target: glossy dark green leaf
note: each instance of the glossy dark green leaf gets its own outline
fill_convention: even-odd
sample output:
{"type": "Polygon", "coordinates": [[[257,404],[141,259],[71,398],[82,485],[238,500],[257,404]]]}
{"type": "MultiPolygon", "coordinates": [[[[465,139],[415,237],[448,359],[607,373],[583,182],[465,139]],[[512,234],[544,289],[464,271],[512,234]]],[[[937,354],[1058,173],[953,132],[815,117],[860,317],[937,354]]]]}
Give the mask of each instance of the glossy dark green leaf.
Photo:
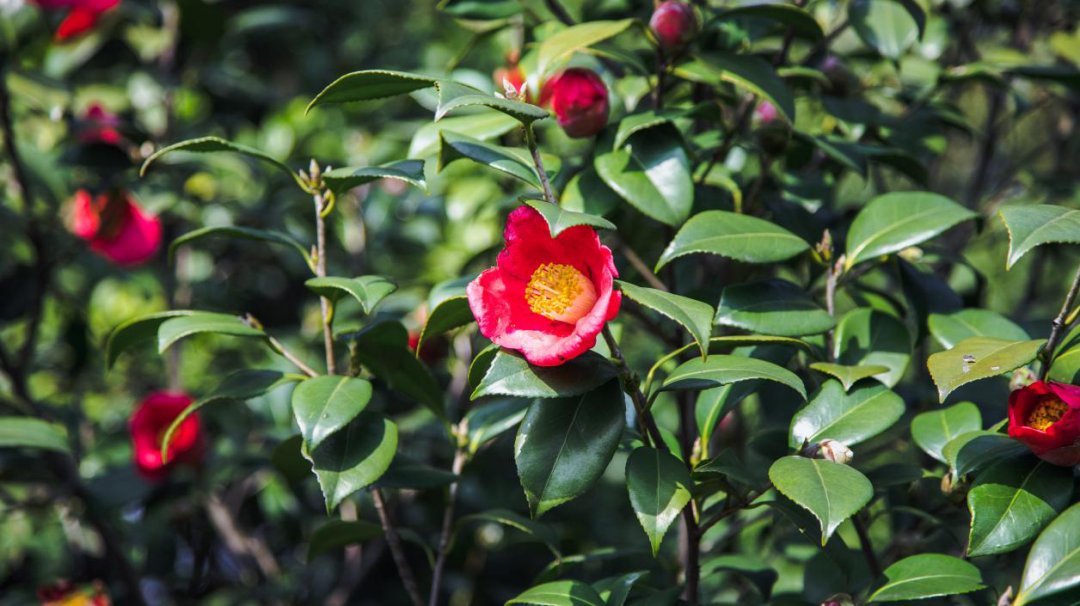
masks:
{"type": "Polygon", "coordinates": [[[789,387],[799,393],[805,400],[806,394],[804,385],[797,375],[782,367],[766,361],[737,355],[712,355],[706,360],[698,358],[684,363],[673,370],[664,380],[658,391],[707,389],[737,382],[757,379],[773,381],[789,387]]]}
{"type": "Polygon", "coordinates": [[[239,316],[227,314],[207,312],[192,312],[167,319],[159,325],[157,333],[158,349],[161,354],[178,340],[197,334],[208,333],[244,337],[258,337],[263,339],[266,335],[262,330],[252,327],[239,316]]]}
{"type": "Polygon", "coordinates": [[[604,183],[635,208],[647,216],[664,224],[677,227],[683,223],[689,215],[694,200],[694,188],[691,176],[689,157],[675,134],[667,127],[660,126],[635,134],[626,147],[614,148],[609,137],[602,143],[594,161],[594,167],[604,183]]]}
{"type": "Polygon", "coordinates": [[[435,115],[436,122],[456,109],[472,107],[485,107],[506,114],[527,125],[537,120],[543,119],[549,116],[547,111],[533,104],[501,98],[464,84],[450,81],[437,81],[436,86],[439,100],[435,115]]]}
{"type": "Polygon", "coordinates": [[[537,51],[537,66],[536,73],[541,77],[548,76],[548,72],[577,52],[622,33],[632,26],[635,22],[632,18],[614,21],[592,21],[571,26],[564,29],[544,39],[537,51]]]}
{"type": "Polygon", "coordinates": [[[786,260],[798,255],[809,249],[809,243],[787,230],[771,222],[755,217],[726,211],[710,210],[695,215],[686,222],[662,253],[656,265],[657,271],[675,259],[686,255],[698,253],[713,254],[749,263],[773,263],[786,260]]]}
{"type": "Polygon", "coordinates": [[[333,301],[337,301],[341,296],[348,295],[353,297],[361,306],[365,314],[372,314],[376,306],[387,296],[396,290],[396,285],[388,279],[381,276],[362,276],[354,278],[334,277],[318,277],[307,280],[305,284],[310,290],[333,301]]]}
{"type": "Polygon", "coordinates": [[[383,321],[368,326],[360,331],[343,335],[342,338],[355,344],[355,358],[374,375],[388,384],[390,388],[420,403],[441,418],[445,417],[443,392],[429,370],[419,361],[408,347],[408,332],[399,322],[383,321]]]}
{"type": "Polygon", "coordinates": [[[796,413],[792,420],[789,445],[796,448],[806,442],[815,443],[825,439],[837,440],[849,447],[876,436],[890,427],[904,414],[906,408],[903,399],[884,385],[867,383],[855,387],[848,394],[838,381],[831,380],[824,383],[807,406],[796,413]]]}
{"type": "Polygon", "coordinates": [[[647,129],[667,124],[671,124],[674,119],[682,115],[682,112],[667,110],[646,110],[646,111],[629,115],[620,120],[618,126],[613,143],[614,148],[622,148],[632,135],[647,129]]]}
{"type": "Polygon", "coordinates": [[[172,241],[167,252],[172,263],[176,249],[182,246],[202,239],[214,237],[228,237],[279,244],[291,247],[299,253],[309,267],[314,267],[313,262],[304,246],[290,235],[280,232],[233,226],[211,226],[197,229],[186,233],[172,241]]]}
{"type": "Polygon", "coordinates": [[[623,281],[616,281],[617,286],[627,298],[680,324],[693,338],[701,351],[702,357],[707,357],[714,312],[712,306],[695,299],[655,289],[642,287],[623,281]]]}
{"type": "Polygon", "coordinates": [[[444,299],[432,309],[427,318],[419,337],[416,347],[418,357],[425,343],[432,338],[473,322],[474,318],[466,296],[455,296],[444,299]]]}
{"type": "Polygon", "coordinates": [[[799,336],[823,333],[835,327],[835,320],[802,289],[793,283],[776,279],[726,286],[722,293],[715,320],[719,324],[736,327],[763,334],[785,336],[799,336]]]}
{"type": "Polygon", "coordinates": [[[855,31],[863,42],[889,59],[897,60],[918,40],[920,30],[919,23],[902,2],[895,0],[854,0],[849,7],[848,17],[855,31]]]}
{"type": "Polygon", "coordinates": [[[701,573],[704,578],[716,573],[734,573],[747,579],[754,585],[762,596],[767,599],[771,596],[772,589],[779,577],[777,571],[759,558],[751,555],[741,554],[725,554],[707,558],[702,565],[701,573]]]}
{"type": "Polygon", "coordinates": [[[902,321],[886,313],[868,308],[860,308],[847,313],[837,325],[834,336],[834,356],[838,363],[853,366],[885,366],[888,372],[871,375],[889,387],[895,386],[901,379],[907,369],[911,356],[911,337],[902,321]]]}
{"type": "Polygon", "coordinates": [[[518,473],[531,513],[535,517],[582,494],[590,488],[603,473],[614,453],[625,425],[625,410],[624,397],[618,381],[613,380],[583,395],[554,399],[539,399],[532,404],[520,426],[514,449],[518,473]]]}
{"type": "Polygon", "coordinates": [[[928,553],[908,557],[889,566],[884,572],[887,581],[869,597],[870,603],[924,599],[934,597],[969,593],[984,588],[981,572],[973,565],[957,557],[934,553],[928,553]]]}
{"type": "Polygon", "coordinates": [[[470,454],[475,454],[479,449],[505,432],[517,426],[524,417],[530,404],[529,399],[508,397],[494,399],[480,403],[466,413],[465,420],[468,441],[467,448],[470,454]]]}
{"type": "Polygon", "coordinates": [[[333,103],[345,103],[380,99],[409,93],[418,90],[435,86],[436,79],[412,73],[384,70],[364,70],[350,73],[340,77],[325,88],[310,103],[305,111],[310,112],[315,106],[333,103]]]}
{"type": "Polygon", "coordinates": [[[297,386],[292,395],[292,405],[294,416],[303,436],[308,450],[316,449],[328,437],[342,428],[363,411],[371,398],[372,388],[368,381],[357,378],[341,376],[322,376],[309,379],[297,386]]]}
{"type": "Polygon", "coordinates": [[[933,354],[928,358],[927,365],[934,382],[938,388],[939,398],[943,402],[950,393],[961,386],[974,381],[1005,374],[1034,360],[1038,352],[1045,342],[1044,339],[1020,341],[1015,341],[984,337],[972,337],[962,341],[950,350],[933,354]]]}
{"type": "Polygon", "coordinates": [[[591,351],[557,366],[543,367],[530,365],[520,354],[504,350],[496,354],[487,372],[472,394],[472,399],[493,395],[532,398],[557,398],[585,394],[606,383],[616,375],[615,367],[609,360],[591,351]]]}
{"type": "Polygon", "coordinates": [[[125,321],[114,328],[110,333],[106,341],[105,347],[106,367],[111,368],[120,354],[130,348],[140,344],[154,342],[160,325],[169,319],[184,316],[189,316],[198,312],[187,310],[174,310],[141,316],[125,321]]]}
{"type": "MultiPolygon", "coordinates": [[[[893,192],[876,197],[861,210],[853,222],[847,236],[846,268],[850,268],[857,264],[919,244],[940,234],[957,224],[974,217],[975,213],[941,195],[928,192],[893,192]]],[[[885,3],[892,0],[878,0],[885,3]]]]}
{"type": "Polygon", "coordinates": [[[299,183],[299,178],[286,164],[257,149],[244,145],[235,143],[216,137],[203,137],[184,141],[167,146],[156,151],[145,160],[140,169],[140,176],[145,175],[150,165],[166,155],[179,151],[197,153],[229,152],[236,153],[260,160],[269,163],[289,175],[299,183]]]}
{"type": "Polygon", "coordinates": [[[514,604],[526,604],[536,606],[605,606],[604,602],[593,588],[583,582],[574,580],[565,580],[546,583],[532,587],[506,602],[507,605],[514,604]]]}
{"type": "Polygon", "coordinates": [[[943,453],[944,446],[959,435],[980,430],[982,426],[982,419],[978,407],[970,402],[964,402],[942,409],[925,412],[918,415],[912,420],[911,427],[912,436],[917,445],[930,456],[944,463],[948,462],[943,453]]]}
{"type": "Polygon", "coordinates": [[[690,501],[693,484],[689,470],[683,462],[669,453],[652,448],[641,447],[634,450],[628,458],[626,466],[626,479],[631,505],[638,520],[648,537],[654,558],[658,552],[664,536],[669,528],[678,518],[681,511],[690,501]]]}
{"type": "Polygon", "coordinates": [[[1009,232],[1010,244],[1006,267],[1010,268],[1032,249],[1038,246],[1049,243],[1066,243],[1075,244],[1080,243],[1080,210],[1050,205],[1026,205],[1022,206],[1008,206],[1001,209],[1000,215],[1009,232]]]}
{"type": "Polygon", "coordinates": [[[535,209],[543,216],[549,227],[551,237],[555,238],[564,231],[569,228],[581,225],[585,225],[600,229],[616,230],[616,226],[604,218],[586,213],[567,210],[557,205],[542,201],[529,200],[524,203],[535,209]]]}
{"type": "Polygon", "coordinates": [[[360,521],[331,520],[317,528],[312,534],[308,544],[307,560],[310,562],[322,554],[354,544],[363,543],[383,535],[381,526],[372,522],[360,521]]]}
{"type": "Polygon", "coordinates": [[[1071,384],[1080,384],[1080,325],[1077,325],[1062,341],[1054,355],[1048,378],[1053,381],[1071,384]]]}
{"type": "Polygon", "coordinates": [[[622,198],[602,181],[594,167],[589,166],[573,176],[562,192],[559,207],[565,210],[589,214],[594,217],[608,214],[622,203],[622,198]]]}
{"type": "Polygon", "coordinates": [[[993,311],[979,308],[972,308],[946,314],[933,313],[928,316],[928,327],[931,334],[945,348],[953,348],[960,342],[971,337],[988,337],[1009,340],[1026,340],[1030,338],[1025,330],[1007,318],[993,311]]]}
{"type": "Polygon", "coordinates": [[[845,391],[850,390],[853,385],[862,380],[880,376],[889,371],[889,367],[878,365],[861,366],[857,365],[846,365],[824,362],[815,362],[808,365],[811,369],[828,375],[840,381],[845,391]]]}
{"type": "MultiPolygon", "coordinates": [[[[490,144],[468,136],[448,131],[442,131],[437,167],[440,172],[452,162],[462,159],[469,159],[475,162],[522,181],[540,190],[541,186],[538,175],[534,167],[528,151],[524,149],[503,147],[490,144]]],[[[546,171],[552,178],[557,171],[557,164],[554,159],[544,158],[546,171]]]]}
{"type": "Polygon", "coordinates": [[[521,13],[524,8],[518,0],[442,0],[438,5],[439,10],[456,18],[470,20],[495,20],[508,18],[521,13]]]}
{"type": "Polygon", "coordinates": [[[341,193],[380,179],[392,179],[404,182],[425,190],[427,186],[425,178],[423,160],[402,160],[372,167],[347,167],[334,169],[325,173],[322,177],[324,181],[334,192],[341,193]]]}
{"type": "Polygon", "coordinates": [[[754,55],[715,52],[696,57],[675,67],[675,74],[679,77],[696,82],[716,86],[724,82],[730,83],[742,88],[768,101],[790,122],[794,123],[796,114],[794,98],[791,92],[770,63],[754,55]]]}
{"type": "Polygon", "coordinates": [[[867,478],[852,467],[820,459],[812,459],[796,456],[788,456],[778,460],[769,468],[769,477],[779,492],[814,515],[819,522],[824,545],[842,522],[854,515],[869,502],[873,494],[872,486],[867,478]]]}
{"type": "Polygon", "coordinates": [[[449,471],[398,457],[391,464],[387,470],[376,483],[378,487],[396,489],[421,490],[427,490],[446,487],[458,481],[461,477],[449,471]]]}
{"type": "Polygon", "coordinates": [[[1037,459],[1031,455],[1018,458],[1004,460],[979,474],[967,497],[968,508],[972,516],[968,546],[968,556],[982,556],[1009,552],[1028,543],[1068,505],[1074,491],[1072,471],[1037,459]]]}
{"type": "Polygon", "coordinates": [[[443,132],[452,132],[484,141],[492,139],[520,127],[518,121],[512,117],[501,113],[491,112],[457,117],[452,117],[427,124],[418,129],[411,140],[407,155],[413,158],[425,158],[438,152],[443,132]]]}
{"type": "Polygon", "coordinates": [[[28,417],[2,416],[0,420],[0,448],[28,448],[48,450],[70,454],[71,448],[62,426],[37,419],[28,417]]]}
{"type": "Polygon", "coordinates": [[[615,577],[610,577],[593,583],[592,585],[604,601],[606,606],[624,606],[627,599],[636,582],[648,575],[647,571],[638,571],[615,577]]]}
{"type": "Polygon", "coordinates": [[[1042,532],[1029,551],[1014,606],[1026,606],[1047,598],[1060,599],[1062,604],[1068,603],[1065,598],[1074,597],[1080,585],[1080,504],[1074,504],[1047,526],[1042,532]]]}
{"type": "Polygon", "coordinates": [[[961,434],[948,442],[942,449],[942,453],[956,478],[981,470],[1006,458],[1020,456],[1028,452],[1027,447],[1006,435],[997,432],[980,430],[961,434]]]}
{"type": "Polygon", "coordinates": [[[326,503],[328,512],[334,510],[345,498],[378,480],[389,467],[396,453],[398,438],[397,426],[390,420],[377,413],[363,411],[344,428],[325,439],[319,447],[313,450],[302,448],[302,453],[312,464],[326,503]]]}
{"type": "Polygon", "coordinates": [[[556,546],[557,536],[549,526],[503,508],[490,510],[464,516],[459,520],[458,524],[466,524],[478,521],[490,522],[519,531],[542,543],[558,558],[561,557],[556,546]]]}
{"type": "Polygon", "coordinates": [[[820,39],[824,37],[822,29],[813,16],[801,8],[792,5],[763,3],[740,6],[721,11],[716,17],[717,22],[735,19],[764,19],[771,20],[793,29],[799,36],[812,39],[820,39]]]}

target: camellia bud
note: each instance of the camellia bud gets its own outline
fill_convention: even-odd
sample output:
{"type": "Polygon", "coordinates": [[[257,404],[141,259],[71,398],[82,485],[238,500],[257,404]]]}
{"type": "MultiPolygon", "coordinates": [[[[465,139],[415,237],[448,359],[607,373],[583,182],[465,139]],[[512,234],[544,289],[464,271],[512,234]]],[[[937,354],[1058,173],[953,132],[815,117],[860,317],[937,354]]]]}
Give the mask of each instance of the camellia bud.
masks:
{"type": "Polygon", "coordinates": [[[825,439],[818,443],[811,445],[805,450],[805,454],[811,458],[819,458],[841,464],[848,464],[853,458],[854,454],[852,450],[839,441],[830,439],[825,439]]]}
{"type": "Polygon", "coordinates": [[[582,68],[570,68],[558,74],[544,85],[541,95],[540,104],[545,105],[549,103],[560,125],[568,136],[576,138],[592,137],[606,126],[609,110],[608,90],[600,77],[593,71],[582,68]]]}
{"type": "Polygon", "coordinates": [[[853,598],[847,594],[836,594],[831,596],[822,602],[820,606],[854,606],[853,598]]]}
{"type": "Polygon", "coordinates": [[[1031,368],[1024,366],[1013,371],[1009,384],[1010,391],[1016,391],[1024,388],[1035,382],[1038,378],[1036,374],[1031,368]]]}
{"type": "Polygon", "coordinates": [[[657,6],[650,20],[650,27],[656,36],[662,48],[669,52],[678,50],[695,37],[698,29],[697,17],[691,5],[676,0],[668,0],[657,6]]]}

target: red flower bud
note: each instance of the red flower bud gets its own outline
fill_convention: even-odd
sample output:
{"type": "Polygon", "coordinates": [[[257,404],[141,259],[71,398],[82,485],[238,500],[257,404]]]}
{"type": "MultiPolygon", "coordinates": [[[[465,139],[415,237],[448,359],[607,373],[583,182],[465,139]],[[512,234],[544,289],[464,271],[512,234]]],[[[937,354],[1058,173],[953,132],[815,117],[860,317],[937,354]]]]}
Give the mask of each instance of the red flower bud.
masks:
{"type": "Polygon", "coordinates": [[[91,30],[97,23],[104,13],[114,8],[119,4],[120,0],[30,0],[44,10],[59,10],[67,8],[71,9],[58,28],[55,34],[55,40],[62,42],[78,36],[91,30]]]}
{"type": "Polygon", "coordinates": [[[602,245],[595,231],[589,226],[571,226],[552,239],[547,224],[539,212],[523,205],[511,213],[505,231],[505,248],[499,255],[496,267],[487,270],[467,286],[469,305],[478,322],[480,332],[499,346],[520,351],[531,364],[542,366],[560,365],[592,348],[603,325],[617,315],[621,301],[621,293],[613,289],[613,280],[618,276],[610,249],[602,245]]]}
{"type": "Polygon", "coordinates": [[[118,190],[104,193],[94,197],[85,190],[79,190],[71,203],[71,228],[74,234],[88,242],[92,250],[120,266],[128,267],[142,264],[154,256],[161,244],[161,227],[159,218],[146,214],[128,193],[118,190]]]}
{"type": "Polygon", "coordinates": [[[119,117],[105,109],[102,105],[95,103],[89,106],[81,118],[77,136],[79,142],[83,144],[97,144],[118,145],[122,142],[123,138],[118,129],[121,124],[119,117]]]}
{"type": "Polygon", "coordinates": [[[1080,463],[1080,386],[1051,382],[1036,381],[1011,393],[1008,406],[1009,422],[1008,434],[1026,445],[1035,455],[1053,464],[1064,466],[1074,466],[1080,463]]]}
{"type": "Polygon", "coordinates": [[[669,52],[678,50],[695,37],[698,29],[697,17],[691,5],[675,0],[667,0],[659,5],[652,14],[649,24],[664,50],[669,52]]]}
{"type": "Polygon", "coordinates": [[[755,116],[761,124],[768,124],[776,120],[779,114],[775,106],[771,103],[767,101],[762,101],[757,104],[755,111],[755,116]]]}
{"type": "Polygon", "coordinates": [[[600,77],[593,71],[582,68],[570,68],[556,75],[545,84],[541,93],[540,104],[545,106],[549,102],[559,124],[568,136],[576,138],[591,137],[603,129],[607,122],[609,110],[608,91],[600,77]]]}
{"type": "Polygon", "coordinates": [[[167,476],[174,464],[200,465],[205,455],[206,445],[198,414],[192,414],[183,421],[173,434],[168,450],[169,458],[168,463],[163,462],[161,443],[167,430],[171,424],[193,400],[184,393],[162,391],[151,394],[140,403],[130,418],[129,427],[134,449],[133,455],[135,464],[141,475],[150,480],[159,480],[167,476]]]}

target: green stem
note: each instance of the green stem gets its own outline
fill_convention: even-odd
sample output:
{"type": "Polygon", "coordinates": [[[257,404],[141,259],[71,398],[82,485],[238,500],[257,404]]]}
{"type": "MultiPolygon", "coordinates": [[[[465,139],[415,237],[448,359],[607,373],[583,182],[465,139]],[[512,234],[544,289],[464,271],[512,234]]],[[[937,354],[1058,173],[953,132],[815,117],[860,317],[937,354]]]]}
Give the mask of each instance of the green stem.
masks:
{"type": "Polygon", "coordinates": [[[647,443],[651,440],[654,447],[667,451],[667,447],[649,411],[649,404],[640,388],[637,377],[629,367],[609,327],[606,324],[601,332],[616,363],[622,384],[625,391],[631,398],[638,416],[639,421],[644,427],[643,436],[647,443]]]}
{"type": "Polygon", "coordinates": [[[543,189],[544,196],[546,201],[551,203],[557,205],[556,199],[550,185],[543,163],[533,128],[531,123],[524,125],[526,142],[531,155],[543,189]]]}

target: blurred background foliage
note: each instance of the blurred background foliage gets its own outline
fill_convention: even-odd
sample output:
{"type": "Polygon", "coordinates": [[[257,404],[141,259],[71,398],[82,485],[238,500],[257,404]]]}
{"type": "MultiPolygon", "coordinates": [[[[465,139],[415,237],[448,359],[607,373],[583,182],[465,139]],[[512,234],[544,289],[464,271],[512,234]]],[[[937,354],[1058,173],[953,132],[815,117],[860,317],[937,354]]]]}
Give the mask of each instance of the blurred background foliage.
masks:
{"type": "MultiPolygon", "coordinates": [[[[198,226],[228,224],[283,230],[311,242],[311,202],[265,165],[229,155],[181,159],[138,177],[138,164],[154,149],[182,139],[215,134],[259,149],[300,169],[313,157],[325,166],[361,166],[433,154],[432,95],[304,111],[313,95],[344,72],[376,68],[445,75],[490,91],[501,89],[490,75],[524,44],[543,37],[555,20],[545,1],[523,0],[524,12],[497,21],[459,20],[431,0],[125,2],[88,36],[59,46],[49,39],[56,17],[15,0],[0,1],[17,140],[36,187],[55,217],[65,217],[65,202],[77,188],[121,184],[163,221],[167,241],[198,226]],[[129,158],[72,157],[73,122],[94,102],[123,117],[129,158]]],[[[340,549],[308,559],[307,540],[327,519],[319,489],[286,441],[293,432],[287,392],[203,411],[213,449],[205,475],[186,474],[167,484],[147,485],[132,472],[126,422],[136,401],[169,383],[166,359],[147,351],[125,356],[107,373],[101,347],[110,329],[126,319],[174,306],[252,314],[310,361],[321,331],[317,301],[303,288],[304,263],[289,251],[239,240],[211,239],[132,271],[118,270],[59,229],[49,235],[57,272],[44,308],[30,389],[67,427],[79,453],[79,470],[103,509],[121,514],[121,528],[152,601],[208,604],[321,603],[332,593],[341,575],[340,549]],[[210,498],[226,504],[238,526],[270,548],[281,574],[219,540],[200,504],[210,498]]],[[[893,59],[881,56],[852,27],[841,28],[829,47],[840,65],[827,83],[797,80],[797,131],[857,140],[867,131],[917,161],[874,161],[868,171],[852,170],[797,146],[788,154],[786,175],[764,187],[777,222],[811,240],[878,193],[920,187],[945,194],[992,218],[999,205],[1022,200],[1080,208],[1077,71],[1080,61],[1080,5],[1053,1],[920,1],[927,15],[922,39],[904,41],[893,59]],[[1042,65],[1024,76],[1006,71],[1042,65]]],[[[428,192],[384,182],[352,191],[331,225],[331,275],[388,275],[401,287],[379,311],[417,328],[428,292],[437,283],[474,274],[488,264],[519,191],[466,162],[439,172],[428,162],[428,192]]],[[[650,570],[655,587],[666,587],[676,574],[669,559],[652,560],[622,488],[623,452],[589,496],[554,510],[531,533],[484,519],[462,525],[448,582],[455,605],[502,603],[554,569],[544,538],[569,557],[559,572],[597,578],[620,571],[650,570]]],[[[61,578],[108,578],[99,537],[82,522],[80,501],[54,490],[34,453],[3,450],[0,454],[0,604],[27,604],[35,588],[61,578]]],[[[999,311],[1038,335],[1059,306],[1077,253],[1042,247],[1007,273],[1002,262],[1009,239],[1000,221],[989,219],[976,230],[956,232],[918,260],[926,269],[957,261],[946,279],[966,304],[999,311]]],[[[836,570],[796,532],[770,533],[773,516],[761,511],[710,539],[752,554],[767,540],[775,554],[777,604],[815,603],[825,598],[836,570]]],[[[7,184],[0,212],[0,341],[18,345],[35,282],[32,245],[23,236],[20,202],[7,184]]],[[[207,392],[230,370],[251,367],[288,367],[251,342],[196,336],[179,354],[178,385],[193,395],[207,392]]],[[[511,456],[512,438],[506,434],[472,464],[458,495],[461,515],[494,509],[526,511],[511,456]]],[[[422,563],[438,532],[441,491],[405,492],[396,508],[411,557],[422,563]]],[[[355,604],[404,603],[391,558],[378,540],[369,544],[355,604]]],[[[760,440],[785,427],[791,414],[767,387],[752,398],[725,441],[760,440]]],[[[449,459],[446,441],[404,402],[388,402],[410,440],[402,455],[419,460],[449,459]]],[[[710,43],[744,52],[774,51],[782,38],[736,22],[707,24],[710,43]]],[[[649,16],[652,2],[626,0],[559,0],[574,20],[649,16]]],[[[614,91],[613,123],[648,92],[641,75],[612,72],[593,56],[575,60],[600,69],[614,91]]],[[[620,233],[650,260],[666,243],[650,234],[655,224],[620,208],[620,233]]],[[[760,173],[760,154],[748,137],[719,169],[745,189],[760,173]]],[[[963,546],[963,524],[928,533],[914,520],[908,530],[917,549],[957,553],[963,546]]],[[[863,447],[860,459],[911,464],[919,455],[889,449],[907,430],[905,422],[863,447]]],[[[544,150],[572,165],[593,143],[570,140],[549,120],[539,134],[544,150]]],[[[703,593],[724,604],[746,595],[753,577],[705,573],[703,593]]],[[[937,405],[923,365],[924,350],[898,391],[919,410],[937,405]]],[[[1003,382],[967,387],[955,398],[979,401],[988,420],[1004,416],[1003,382]]],[[[933,478],[896,489],[933,516],[945,498],[933,478]]],[[[847,20],[848,2],[814,1],[807,7],[829,33],[847,20]]],[[[726,190],[704,184],[698,189],[697,208],[731,206],[726,190]]],[[[659,345],[628,333],[630,362],[656,359],[659,345]]],[[[517,142],[513,121],[487,113],[480,128],[517,142]]],[[[443,383],[458,375],[468,356],[442,357],[432,365],[443,383]]],[[[711,110],[729,125],[737,99],[732,95],[711,110]]],[[[723,284],[704,283],[698,296],[715,301],[723,284]]],[[[0,404],[14,406],[9,385],[0,377],[0,404]]],[[[745,268],[726,268],[732,281],[749,277],[745,268]]],[[[376,519],[365,496],[358,517],[376,519]]],[[[0,166],[0,185],[13,182],[7,164],[0,166]]],[[[670,423],[674,407],[658,410],[662,423],[670,423]]],[[[646,48],[629,35],[621,48],[646,48]]],[[[798,40],[796,56],[813,50],[798,40]]],[[[623,277],[636,277],[620,258],[623,277]]]]}

